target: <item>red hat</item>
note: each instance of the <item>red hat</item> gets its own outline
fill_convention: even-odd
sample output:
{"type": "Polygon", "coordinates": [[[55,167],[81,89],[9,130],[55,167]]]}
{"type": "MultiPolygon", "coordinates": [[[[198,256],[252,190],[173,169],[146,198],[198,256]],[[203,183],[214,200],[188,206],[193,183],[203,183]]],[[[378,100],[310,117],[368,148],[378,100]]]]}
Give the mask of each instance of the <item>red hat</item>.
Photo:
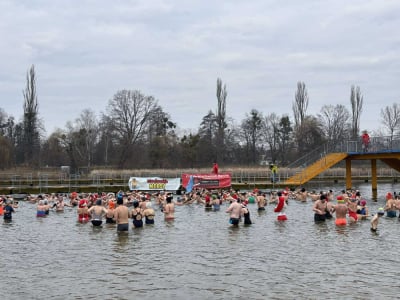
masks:
{"type": "Polygon", "coordinates": [[[79,202],[79,208],[83,208],[83,207],[87,206],[87,200],[83,199],[82,198],[79,202]]]}

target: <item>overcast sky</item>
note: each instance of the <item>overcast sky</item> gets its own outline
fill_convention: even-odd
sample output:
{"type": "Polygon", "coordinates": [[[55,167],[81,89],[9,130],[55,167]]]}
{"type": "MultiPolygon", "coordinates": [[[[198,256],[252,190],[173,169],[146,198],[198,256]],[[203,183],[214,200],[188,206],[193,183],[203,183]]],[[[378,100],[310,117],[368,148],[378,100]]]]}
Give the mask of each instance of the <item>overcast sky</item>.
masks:
{"type": "Polygon", "coordinates": [[[140,90],[143,94],[154,96],[163,108],[181,128],[197,128],[209,110],[217,110],[216,83],[218,77],[227,85],[227,115],[239,123],[254,107],[265,115],[274,112],[279,115],[288,114],[292,117],[292,106],[298,81],[305,82],[309,96],[308,114],[317,114],[324,104],[343,104],[350,110],[350,89],[352,85],[359,86],[364,97],[364,107],[361,118],[360,129],[374,130],[380,127],[380,109],[400,102],[400,0],[334,0],[276,1],[270,0],[234,1],[147,0],[139,1],[117,0],[68,1],[58,0],[0,0],[0,108],[20,121],[23,111],[23,91],[26,85],[26,74],[33,63],[36,69],[39,112],[48,134],[56,128],[64,128],[67,121],[74,121],[83,109],[89,108],[98,114],[106,109],[108,101],[121,89],[140,90]]]}

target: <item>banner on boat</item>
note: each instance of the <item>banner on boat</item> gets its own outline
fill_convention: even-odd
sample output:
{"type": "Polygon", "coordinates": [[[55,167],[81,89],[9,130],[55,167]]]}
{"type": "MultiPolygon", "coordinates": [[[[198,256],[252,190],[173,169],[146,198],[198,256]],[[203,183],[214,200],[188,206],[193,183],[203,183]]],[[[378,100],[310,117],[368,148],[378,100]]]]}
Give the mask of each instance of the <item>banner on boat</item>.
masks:
{"type": "Polygon", "coordinates": [[[227,173],[222,174],[182,174],[182,186],[185,187],[186,191],[189,192],[196,188],[215,189],[223,188],[227,188],[231,186],[231,174],[227,173]]]}
{"type": "Polygon", "coordinates": [[[128,183],[130,191],[135,190],[147,190],[145,191],[154,190],[160,190],[175,191],[179,189],[180,185],[180,178],[171,178],[151,177],[131,177],[128,183]]]}

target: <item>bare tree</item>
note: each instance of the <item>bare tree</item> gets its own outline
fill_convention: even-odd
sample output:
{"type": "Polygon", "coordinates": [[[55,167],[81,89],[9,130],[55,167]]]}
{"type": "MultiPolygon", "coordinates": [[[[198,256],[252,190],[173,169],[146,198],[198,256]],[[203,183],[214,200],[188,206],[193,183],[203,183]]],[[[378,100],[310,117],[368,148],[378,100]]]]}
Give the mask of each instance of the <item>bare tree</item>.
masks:
{"type": "Polygon", "coordinates": [[[8,117],[5,111],[1,108],[0,109],[0,135],[4,135],[4,128],[8,127],[7,126],[7,121],[8,117]]]}
{"type": "Polygon", "coordinates": [[[216,117],[217,126],[216,149],[216,160],[220,160],[222,155],[219,153],[225,153],[224,144],[225,134],[225,130],[227,126],[226,117],[226,99],[227,95],[226,84],[222,85],[222,81],[219,77],[217,80],[217,87],[216,94],[218,103],[216,117]]]}
{"type": "Polygon", "coordinates": [[[381,119],[382,123],[385,127],[389,133],[390,137],[390,143],[392,144],[393,139],[394,135],[399,134],[400,134],[400,107],[397,103],[393,103],[392,106],[387,106],[383,109],[381,109],[381,119]]]}
{"type": "Polygon", "coordinates": [[[84,158],[86,162],[86,167],[90,168],[93,162],[94,153],[96,144],[98,140],[99,132],[99,127],[97,119],[95,113],[90,109],[84,109],[81,113],[79,118],[76,119],[77,128],[83,137],[84,143],[82,151],[79,151],[84,158]]]}
{"type": "Polygon", "coordinates": [[[264,120],[265,126],[265,130],[263,130],[263,136],[268,146],[269,150],[269,157],[272,162],[275,163],[279,155],[278,156],[279,142],[279,117],[274,113],[270,113],[272,114],[267,115],[264,120]]]}
{"type": "Polygon", "coordinates": [[[294,117],[294,134],[295,140],[297,147],[297,149],[301,149],[303,140],[300,138],[305,134],[301,131],[306,127],[302,125],[307,117],[307,111],[309,100],[308,93],[304,82],[297,82],[297,90],[295,94],[295,100],[292,106],[294,117]]]}
{"type": "Polygon", "coordinates": [[[0,109],[0,135],[9,138],[12,143],[14,144],[13,142],[15,138],[15,130],[14,117],[10,116],[9,117],[1,107],[0,109]]]}
{"type": "Polygon", "coordinates": [[[134,146],[140,141],[144,134],[144,129],[151,112],[156,107],[157,101],[151,96],[146,96],[137,90],[132,91],[130,90],[123,90],[117,92],[109,102],[108,107],[108,114],[112,121],[114,127],[114,131],[119,140],[120,152],[118,166],[123,168],[130,155],[133,155],[134,146]]]}
{"type": "Polygon", "coordinates": [[[334,145],[343,140],[349,138],[350,128],[350,114],[344,105],[339,104],[335,106],[331,105],[324,105],[321,109],[321,113],[317,115],[321,123],[321,127],[326,137],[331,144],[334,145]]]}
{"type": "Polygon", "coordinates": [[[10,129],[13,125],[13,121],[12,117],[8,117],[5,111],[0,107],[0,168],[10,167],[12,165],[14,153],[14,149],[12,141],[13,141],[12,136],[12,128],[10,132],[10,129]]]}
{"type": "Polygon", "coordinates": [[[11,167],[12,165],[14,148],[10,140],[5,137],[2,135],[0,135],[0,167],[1,169],[11,167]]]}
{"type": "Polygon", "coordinates": [[[306,116],[306,114],[309,102],[309,98],[308,94],[307,89],[304,82],[298,82],[297,85],[297,90],[295,94],[295,100],[292,107],[294,116],[295,123],[295,127],[299,127],[302,123],[306,116]]]}
{"type": "Polygon", "coordinates": [[[58,138],[59,144],[64,150],[67,155],[69,159],[69,164],[72,173],[78,172],[78,168],[81,163],[78,158],[83,156],[79,151],[80,138],[79,137],[79,132],[77,132],[72,123],[73,122],[68,121],[66,125],[66,129],[62,131],[58,134],[58,138]]]}
{"type": "Polygon", "coordinates": [[[23,144],[22,146],[24,154],[24,161],[30,165],[39,163],[38,162],[40,146],[40,137],[39,128],[40,130],[38,115],[38,104],[36,92],[36,77],[34,65],[32,65],[29,71],[26,78],[27,84],[25,89],[23,92],[24,100],[23,133],[23,144]]]}
{"type": "Polygon", "coordinates": [[[97,156],[96,154],[97,159],[96,160],[108,166],[110,162],[113,158],[113,153],[112,149],[113,145],[113,137],[115,136],[113,128],[113,122],[109,115],[102,114],[100,119],[99,126],[99,141],[97,149],[96,148],[97,156]]]}
{"type": "Polygon", "coordinates": [[[360,125],[360,119],[363,107],[363,97],[361,93],[360,87],[356,87],[352,86],[351,88],[351,92],[350,99],[352,111],[352,124],[351,128],[352,136],[353,139],[357,139],[359,137],[360,125]]]}

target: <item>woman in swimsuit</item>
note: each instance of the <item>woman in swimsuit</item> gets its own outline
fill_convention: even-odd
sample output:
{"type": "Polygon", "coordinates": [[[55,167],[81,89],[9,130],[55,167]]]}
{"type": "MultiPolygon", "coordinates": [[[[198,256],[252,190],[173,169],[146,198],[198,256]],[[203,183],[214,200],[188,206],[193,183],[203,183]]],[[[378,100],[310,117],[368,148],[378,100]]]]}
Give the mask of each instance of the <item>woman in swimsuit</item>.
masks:
{"type": "Polygon", "coordinates": [[[116,222],[114,218],[115,202],[113,200],[109,199],[108,202],[108,207],[106,215],[106,223],[109,224],[115,224],[116,222]]]}
{"type": "Polygon", "coordinates": [[[250,211],[248,209],[247,205],[248,203],[246,199],[242,204],[241,215],[243,215],[244,219],[244,224],[247,225],[253,224],[252,223],[252,222],[250,218],[250,211]]]}
{"type": "Polygon", "coordinates": [[[143,212],[141,208],[139,207],[139,203],[136,199],[134,202],[133,200],[133,209],[132,209],[130,214],[133,221],[133,226],[134,228],[138,228],[143,227],[143,212]]]}
{"type": "Polygon", "coordinates": [[[146,208],[143,212],[143,214],[145,218],[145,224],[154,224],[155,211],[154,210],[152,207],[152,203],[151,202],[147,202],[146,204],[146,208]]]}
{"type": "Polygon", "coordinates": [[[369,215],[368,211],[368,207],[366,205],[366,200],[361,200],[359,206],[357,206],[357,211],[358,219],[363,220],[365,220],[369,215]]]}

